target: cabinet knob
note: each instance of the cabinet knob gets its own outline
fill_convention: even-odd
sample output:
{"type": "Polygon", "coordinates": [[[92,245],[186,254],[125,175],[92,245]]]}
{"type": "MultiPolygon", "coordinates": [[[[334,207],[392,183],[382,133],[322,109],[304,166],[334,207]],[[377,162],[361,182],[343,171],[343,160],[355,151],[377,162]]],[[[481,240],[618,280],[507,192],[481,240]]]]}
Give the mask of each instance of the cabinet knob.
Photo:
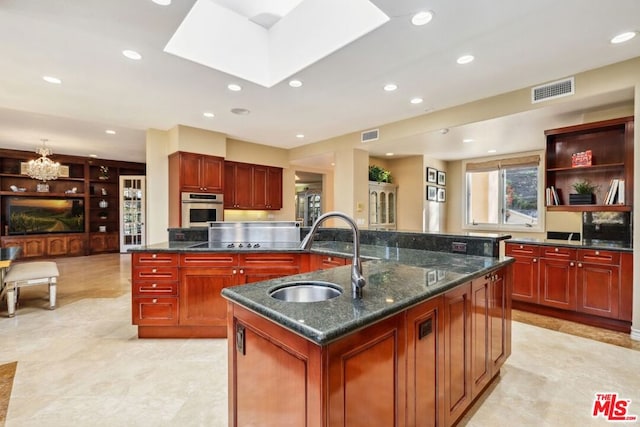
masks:
{"type": "Polygon", "coordinates": [[[152,258],[155,258],[153,259],[157,258],[157,254],[152,254],[152,258]]]}
{"type": "Polygon", "coordinates": [[[244,274],[244,270],[242,269],[240,269],[240,274],[244,274]]]}
{"type": "Polygon", "coordinates": [[[557,248],[554,249],[556,253],[557,252],[560,250],[557,248]]]}
{"type": "Polygon", "coordinates": [[[152,301],[153,304],[155,304],[159,301],[158,300],[154,298],[152,301]]]}
{"type": "Polygon", "coordinates": [[[600,251],[595,251],[595,255],[600,255],[600,251]]]}
{"type": "Polygon", "coordinates": [[[154,283],[150,286],[153,288],[157,288],[157,284],[155,283],[154,283]]]}
{"type": "Polygon", "coordinates": [[[582,266],[582,263],[578,263],[578,267],[582,268],[583,264],[582,266]]]}
{"type": "Polygon", "coordinates": [[[156,273],[157,271],[157,270],[155,267],[153,270],[152,268],[152,273],[156,273]]]}
{"type": "Polygon", "coordinates": [[[523,245],[519,245],[519,248],[522,249],[523,249],[523,245]]]}
{"type": "Polygon", "coordinates": [[[537,263],[537,258],[533,258],[533,263],[537,263]]]}
{"type": "Polygon", "coordinates": [[[237,274],[237,270],[235,268],[232,272],[232,274],[237,274]]]}
{"type": "Polygon", "coordinates": [[[570,266],[572,267],[576,265],[575,264],[574,262],[570,262],[570,266]]]}

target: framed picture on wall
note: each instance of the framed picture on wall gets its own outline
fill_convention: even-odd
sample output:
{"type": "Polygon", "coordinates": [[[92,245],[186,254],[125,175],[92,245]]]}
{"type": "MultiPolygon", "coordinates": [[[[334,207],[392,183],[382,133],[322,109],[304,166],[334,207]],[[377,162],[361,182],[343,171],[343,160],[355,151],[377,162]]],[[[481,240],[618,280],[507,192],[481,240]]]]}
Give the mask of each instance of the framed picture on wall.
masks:
{"type": "Polygon", "coordinates": [[[427,182],[434,183],[438,182],[437,181],[437,170],[433,168],[427,167],[426,172],[426,178],[427,182]]]}
{"type": "Polygon", "coordinates": [[[426,189],[426,199],[429,201],[437,201],[437,187],[433,186],[427,186],[426,189]]]}
{"type": "Polygon", "coordinates": [[[437,201],[440,202],[446,202],[446,190],[443,188],[437,188],[437,201]]]}
{"type": "Polygon", "coordinates": [[[442,171],[437,171],[437,184],[440,185],[445,186],[446,184],[446,173],[442,171]]]}

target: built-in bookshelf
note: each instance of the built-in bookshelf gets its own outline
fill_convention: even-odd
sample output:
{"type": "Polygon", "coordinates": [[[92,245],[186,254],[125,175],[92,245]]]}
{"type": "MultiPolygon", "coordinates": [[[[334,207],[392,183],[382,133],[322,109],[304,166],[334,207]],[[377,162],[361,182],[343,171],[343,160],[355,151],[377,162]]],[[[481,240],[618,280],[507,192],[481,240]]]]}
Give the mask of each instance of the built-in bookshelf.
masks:
{"type": "Polygon", "coordinates": [[[633,203],[633,142],[634,122],[631,116],[621,118],[549,130],[545,131],[546,141],[546,164],[545,181],[547,211],[631,211],[633,203]],[[574,185],[582,180],[594,186],[592,199],[587,203],[582,199],[577,205],[570,202],[581,199],[569,196],[575,193],[574,185]]]}

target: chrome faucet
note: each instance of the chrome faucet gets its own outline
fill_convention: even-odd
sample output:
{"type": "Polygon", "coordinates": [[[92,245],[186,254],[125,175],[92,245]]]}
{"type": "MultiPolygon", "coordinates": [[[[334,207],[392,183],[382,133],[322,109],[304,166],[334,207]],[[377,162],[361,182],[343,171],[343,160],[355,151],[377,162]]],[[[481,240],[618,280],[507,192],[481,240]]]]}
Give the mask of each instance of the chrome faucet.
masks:
{"type": "Polygon", "coordinates": [[[366,281],[362,273],[362,266],[360,258],[360,240],[358,227],[352,218],[343,213],[333,211],[335,212],[328,212],[320,216],[314,223],[311,229],[300,244],[300,248],[306,250],[310,250],[315,234],[321,223],[325,221],[326,219],[334,217],[342,219],[349,224],[353,232],[353,257],[351,269],[352,297],[358,299],[362,298],[362,289],[365,285],[366,281]]]}

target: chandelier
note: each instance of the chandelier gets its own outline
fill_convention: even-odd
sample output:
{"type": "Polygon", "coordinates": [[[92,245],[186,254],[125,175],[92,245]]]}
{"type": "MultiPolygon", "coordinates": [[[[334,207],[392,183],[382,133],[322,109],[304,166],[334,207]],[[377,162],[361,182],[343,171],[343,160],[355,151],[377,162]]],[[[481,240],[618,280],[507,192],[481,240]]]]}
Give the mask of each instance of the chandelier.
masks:
{"type": "Polygon", "coordinates": [[[47,139],[42,139],[42,147],[38,148],[36,151],[41,157],[37,159],[31,160],[27,163],[27,174],[32,178],[45,182],[49,180],[54,180],[58,178],[60,174],[60,164],[51,160],[47,156],[51,155],[52,151],[45,146],[47,139]]]}

